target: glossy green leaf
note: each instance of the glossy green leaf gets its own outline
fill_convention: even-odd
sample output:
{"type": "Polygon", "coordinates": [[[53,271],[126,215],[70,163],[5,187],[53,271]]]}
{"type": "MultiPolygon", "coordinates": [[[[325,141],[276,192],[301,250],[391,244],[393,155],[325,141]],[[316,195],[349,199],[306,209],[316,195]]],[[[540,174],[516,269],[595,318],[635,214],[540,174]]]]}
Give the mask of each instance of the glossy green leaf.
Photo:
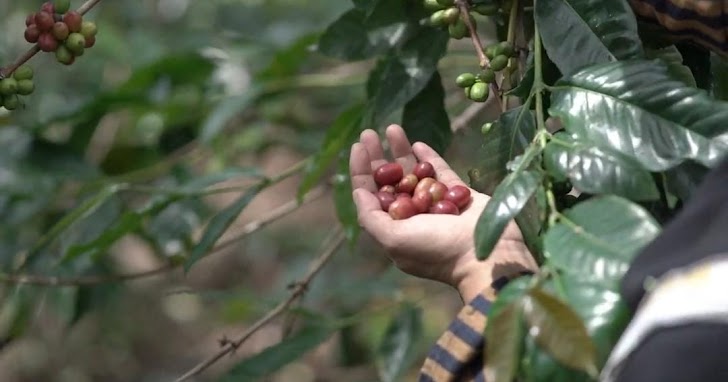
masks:
{"type": "Polygon", "coordinates": [[[547,232],[543,243],[546,256],[552,265],[567,274],[582,275],[589,275],[595,280],[611,281],[620,279],[629,267],[630,262],[640,249],[655,238],[660,231],[658,223],[641,207],[617,196],[605,196],[592,198],[567,211],[561,220],[547,232]]]}
{"type": "Polygon", "coordinates": [[[334,333],[335,329],[327,327],[317,326],[312,326],[303,329],[294,335],[285,339],[281,342],[266,349],[261,352],[238,363],[229,371],[217,380],[223,382],[258,381],[271,374],[277,371],[286,365],[301,357],[318,346],[329,338],[334,333]]]}
{"type": "Polygon", "coordinates": [[[499,382],[512,382],[516,374],[518,368],[519,356],[521,351],[523,330],[522,325],[522,304],[519,300],[508,305],[497,315],[490,314],[488,322],[487,331],[486,361],[484,372],[486,381],[499,382]]]}
{"type": "Polygon", "coordinates": [[[711,92],[714,97],[719,100],[728,101],[728,59],[724,58],[714,53],[711,56],[711,69],[712,75],[711,92]]]}
{"type": "Polygon", "coordinates": [[[313,158],[307,165],[304,173],[304,177],[299,188],[297,196],[300,202],[303,197],[320,179],[328,167],[336,158],[337,154],[347,147],[355,138],[361,129],[361,122],[364,109],[363,105],[356,105],[351,107],[339,115],[327,131],[321,150],[313,158]]]}
{"type": "Polygon", "coordinates": [[[399,380],[400,375],[406,371],[414,355],[415,347],[422,335],[422,318],[421,311],[418,307],[408,304],[404,304],[398,313],[393,318],[386,330],[382,340],[377,351],[377,363],[380,380],[384,382],[393,382],[399,380]]]}
{"type": "Polygon", "coordinates": [[[683,65],[683,58],[680,52],[674,44],[666,47],[658,49],[646,49],[645,54],[646,58],[662,60],[667,66],[671,78],[682,82],[686,85],[693,87],[697,87],[695,79],[689,67],[683,65]]]}
{"type": "Polygon", "coordinates": [[[544,150],[544,162],[548,171],[557,174],[559,178],[566,177],[580,191],[592,194],[614,194],[634,200],[653,200],[658,198],[659,194],[651,174],[633,159],[614,151],[607,147],[600,147],[583,140],[576,139],[567,134],[560,134],[552,139],[544,150]]]}
{"type": "Polygon", "coordinates": [[[349,175],[349,150],[344,150],[339,157],[337,167],[337,173],[334,178],[333,187],[334,200],[337,216],[343,227],[345,235],[350,244],[354,245],[360,232],[357,211],[353,199],[351,179],[349,175]]]}
{"type": "Polygon", "coordinates": [[[642,45],[637,32],[637,24],[634,14],[626,0],[603,1],[599,0],[537,0],[535,4],[536,25],[541,34],[543,44],[549,56],[565,76],[590,65],[640,57],[642,53],[642,45]]]}
{"type": "Polygon", "coordinates": [[[184,267],[186,272],[198,261],[204,257],[214,246],[218,240],[233,223],[235,220],[266,185],[257,185],[252,187],[248,190],[236,200],[214,216],[208,224],[201,238],[193,248],[185,263],[184,267]]]}
{"type": "Polygon", "coordinates": [[[572,368],[584,371],[593,377],[598,375],[596,349],[581,318],[564,302],[540,289],[534,289],[529,292],[523,303],[523,310],[525,319],[528,325],[528,332],[538,345],[559,362],[572,368]]]}
{"type": "Polygon", "coordinates": [[[312,52],[311,47],[315,45],[320,37],[318,34],[308,34],[302,36],[285,48],[279,51],[274,55],[266,68],[257,74],[257,78],[264,81],[289,77],[297,73],[300,67],[306,62],[305,60],[312,52]]]}
{"type": "Polygon", "coordinates": [[[402,126],[411,142],[415,142],[419,141],[427,144],[442,155],[449,145],[452,138],[452,132],[449,117],[445,108],[444,100],[445,94],[440,74],[436,71],[432,76],[424,89],[421,90],[414,98],[405,105],[402,118],[402,126]]]}
{"type": "Polygon", "coordinates": [[[636,60],[592,66],[558,82],[552,92],[551,114],[560,117],[567,131],[579,138],[598,146],[608,147],[634,159],[648,170],[656,172],[671,168],[689,159],[697,161],[708,166],[714,165],[728,149],[728,104],[716,101],[700,90],[671,79],[665,65],[659,61],[636,60]]]}
{"type": "Polygon", "coordinates": [[[541,183],[543,176],[541,172],[525,171],[518,171],[509,175],[496,189],[492,197],[481,214],[477,223],[475,233],[476,252],[479,259],[484,259],[488,257],[503,233],[507,225],[519,214],[541,183]]]}

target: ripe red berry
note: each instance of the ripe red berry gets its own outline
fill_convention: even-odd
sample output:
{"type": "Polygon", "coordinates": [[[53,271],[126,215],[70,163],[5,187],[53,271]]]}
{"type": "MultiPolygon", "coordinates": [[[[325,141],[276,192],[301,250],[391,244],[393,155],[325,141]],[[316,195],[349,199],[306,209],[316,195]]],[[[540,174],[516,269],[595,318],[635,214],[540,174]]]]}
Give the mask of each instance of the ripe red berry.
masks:
{"type": "Polygon", "coordinates": [[[375,195],[378,199],[383,210],[388,212],[391,205],[396,199],[393,193],[383,192],[379,191],[375,195]]]}
{"type": "Polygon", "coordinates": [[[409,218],[417,214],[417,209],[414,204],[411,198],[405,197],[399,197],[391,204],[388,211],[390,216],[395,220],[401,220],[409,218]]]}
{"type": "Polygon", "coordinates": [[[25,22],[26,26],[29,26],[35,24],[35,15],[34,13],[30,13],[26,18],[25,22]]]}
{"type": "Polygon", "coordinates": [[[435,203],[440,201],[444,199],[445,194],[448,190],[447,186],[446,186],[442,183],[438,181],[437,181],[431,185],[429,189],[430,194],[432,195],[433,201],[435,203]]]}
{"type": "Polygon", "coordinates": [[[42,11],[35,14],[35,23],[40,31],[43,32],[50,31],[52,28],[55,22],[54,18],[52,14],[47,12],[42,11]]]}
{"type": "Polygon", "coordinates": [[[435,179],[430,177],[425,177],[427,178],[422,178],[418,183],[416,187],[414,192],[415,194],[424,190],[425,191],[429,192],[430,187],[437,181],[435,179]]]}
{"type": "Polygon", "coordinates": [[[41,11],[43,11],[48,13],[52,15],[55,14],[55,7],[53,3],[51,2],[45,2],[41,7],[41,11]]]}
{"type": "Polygon", "coordinates": [[[432,204],[432,196],[427,190],[423,190],[414,194],[412,201],[416,208],[419,213],[423,213],[427,212],[430,208],[432,204]]]}
{"type": "Polygon", "coordinates": [[[446,200],[442,200],[435,203],[430,209],[430,213],[437,214],[445,214],[458,215],[459,211],[458,207],[453,203],[446,200]]]}
{"type": "Polygon", "coordinates": [[[83,19],[81,14],[75,11],[70,11],[63,16],[63,20],[68,26],[69,30],[73,33],[80,32],[82,28],[83,19]]]}
{"type": "Polygon", "coordinates": [[[38,41],[38,45],[41,50],[45,52],[55,52],[58,47],[59,43],[51,33],[42,33],[39,37],[38,41]]]}
{"type": "Polygon", "coordinates": [[[375,170],[374,175],[374,179],[378,186],[389,185],[395,185],[402,179],[404,171],[401,165],[397,163],[386,163],[375,170]]]}
{"type": "Polygon", "coordinates": [[[471,197],[471,191],[467,187],[460,185],[455,185],[448,190],[443,199],[451,202],[456,205],[459,209],[463,209],[465,207],[470,203],[471,197]]]}
{"type": "Polygon", "coordinates": [[[412,174],[407,174],[409,175],[404,176],[401,180],[396,187],[397,192],[411,194],[415,191],[414,190],[418,183],[418,179],[416,175],[412,174]]]}
{"type": "Polygon", "coordinates": [[[57,40],[60,41],[65,41],[68,37],[70,33],[70,32],[67,26],[64,22],[59,22],[55,23],[52,29],[52,33],[57,40]]]}
{"type": "Polygon", "coordinates": [[[90,37],[85,38],[85,48],[90,48],[94,46],[96,42],[96,37],[92,36],[90,37]]]}
{"type": "Polygon", "coordinates": [[[395,186],[391,185],[384,185],[379,190],[380,192],[384,192],[391,193],[393,196],[396,192],[396,190],[395,186]]]}
{"type": "Polygon", "coordinates": [[[33,44],[38,42],[41,33],[40,32],[37,27],[37,25],[33,24],[26,28],[24,35],[26,41],[33,44]]]}
{"type": "Polygon", "coordinates": [[[415,167],[412,174],[417,175],[418,179],[423,179],[427,177],[435,178],[435,171],[433,165],[428,162],[419,162],[415,167]]]}

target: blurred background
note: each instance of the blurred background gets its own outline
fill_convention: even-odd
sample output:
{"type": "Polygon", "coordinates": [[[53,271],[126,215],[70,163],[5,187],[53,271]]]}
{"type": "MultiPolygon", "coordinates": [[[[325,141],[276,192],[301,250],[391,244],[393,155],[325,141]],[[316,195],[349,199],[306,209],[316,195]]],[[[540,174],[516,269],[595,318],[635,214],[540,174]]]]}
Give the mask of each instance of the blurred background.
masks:
{"type": "MultiPolygon", "coordinates": [[[[316,37],[352,4],[341,0],[252,0],[139,0],[135,1],[103,1],[86,17],[99,25],[98,43],[69,67],[58,64],[51,54],[39,54],[29,63],[35,70],[36,93],[24,98],[24,107],[14,112],[0,111],[0,269],[4,272],[0,286],[0,382],[171,381],[220,348],[219,340],[236,337],[266,312],[288,296],[288,285],[302,278],[338,223],[331,194],[326,182],[314,188],[305,204],[293,210],[301,176],[296,174],[258,195],[221,239],[229,244],[197,263],[186,275],[180,268],[125,282],[94,282],[111,275],[134,274],[173,264],[192,244],[212,214],[240,197],[240,190],[263,176],[276,176],[319,150],[327,128],[344,109],[363,96],[367,74],[375,62],[342,63],[315,53],[316,37]],[[93,213],[75,222],[24,267],[22,274],[89,279],[63,286],[33,285],[8,278],[23,252],[39,243],[58,220],[112,181],[133,184],[132,190],[106,199],[93,213]],[[220,185],[234,190],[198,198],[184,198],[148,214],[143,208],[159,190],[172,189],[199,177],[235,173],[220,185]],[[91,253],[77,244],[104,241],[115,226],[124,232],[103,251],[91,253]],[[271,223],[247,236],[260,220],[271,223]]],[[[313,350],[266,375],[237,380],[294,381],[378,381],[386,371],[380,358],[388,329],[413,339],[400,380],[413,380],[428,350],[462,305],[458,294],[447,286],[410,277],[392,268],[383,251],[364,233],[354,246],[342,245],[291,312],[258,332],[230,357],[226,357],[194,380],[211,382],[238,363],[276,343],[310,321],[343,321],[348,324],[313,350]]],[[[0,65],[7,65],[30,47],[23,38],[25,15],[38,9],[42,2],[0,0],[0,65]]],[[[480,145],[480,125],[495,118],[496,111],[479,106],[471,123],[461,124],[446,157],[463,177],[480,145]]],[[[470,105],[452,83],[456,73],[474,69],[477,62],[467,41],[456,41],[441,66],[448,93],[447,104],[453,121],[470,105]]],[[[480,28],[487,42],[491,31],[480,28]]]]}

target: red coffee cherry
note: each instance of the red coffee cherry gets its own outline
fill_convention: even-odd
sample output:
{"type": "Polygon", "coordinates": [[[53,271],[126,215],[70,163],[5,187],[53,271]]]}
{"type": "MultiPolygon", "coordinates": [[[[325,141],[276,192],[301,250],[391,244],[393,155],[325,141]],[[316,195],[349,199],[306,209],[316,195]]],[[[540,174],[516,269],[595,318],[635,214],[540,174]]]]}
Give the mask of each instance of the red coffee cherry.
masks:
{"type": "Polygon", "coordinates": [[[459,209],[463,209],[465,207],[470,203],[471,197],[471,191],[467,187],[460,185],[455,185],[448,190],[443,199],[451,202],[456,205],[459,209]]]}
{"type": "Polygon", "coordinates": [[[446,200],[442,200],[435,203],[430,209],[430,213],[437,214],[445,214],[458,215],[459,211],[458,207],[453,203],[446,200]]]}
{"type": "Polygon", "coordinates": [[[378,190],[381,192],[385,192],[389,193],[393,195],[396,193],[396,189],[395,186],[391,185],[384,185],[378,190]]]}
{"type": "Polygon", "coordinates": [[[35,23],[40,31],[43,32],[50,31],[52,28],[55,22],[54,18],[52,14],[47,12],[42,11],[35,14],[35,23]]]}
{"type": "Polygon", "coordinates": [[[415,194],[423,190],[430,192],[429,191],[430,187],[436,182],[437,182],[434,178],[428,177],[424,178],[422,178],[418,183],[416,187],[414,192],[415,194]]]}
{"type": "Polygon", "coordinates": [[[438,181],[437,181],[431,185],[429,189],[430,194],[432,195],[433,201],[434,203],[441,201],[444,197],[448,190],[447,186],[446,186],[442,183],[438,181]]]}
{"type": "Polygon", "coordinates": [[[404,174],[403,168],[400,164],[396,163],[386,163],[375,170],[374,175],[374,179],[378,186],[389,185],[396,185],[402,178],[404,174]]]}
{"type": "Polygon", "coordinates": [[[414,204],[411,198],[407,197],[399,197],[390,205],[389,210],[389,214],[392,219],[397,220],[401,220],[409,218],[417,214],[417,209],[414,204]]]}
{"type": "Polygon", "coordinates": [[[392,203],[396,200],[394,194],[386,192],[382,192],[380,191],[375,194],[378,199],[383,210],[388,212],[392,203]]]}
{"type": "Polygon", "coordinates": [[[81,31],[82,27],[83,20],[82,15],[75,11],[70,11],[63,16],[63,20],[68,26],[70,33],[76,33],[81,31]]]}
{"type": "Polygon", "coordinates": [[[409,175],[404,176],[401,180],[396,187],[397,188],[397,192],[411,194],[415,191],[414,190],[418,183],[418,179],[416,175],[412,174],[407,174],[409,175]]]}
{"type": "Polygon", "coordinates": [[[435,178],[435,171],[433,166],[428,162],[420,162],[414,167],[413,174],[417,176],[418,179],[423,179],[429,177],[435,178]]]}
{"type": "Polygon", "coordinates": [[[55,7],[53,3],[51,2],[45,2],[41,7],[41,11],[46,12],[52,15],[55,14],[55,7]]]}
{"type": "Polygon", "coordinates": [[[41,34],[37,27],[37,25],[33,24],[28,27],[25,31],[24,36],[25,40],[30,43],[37,43],[41,34]]]}
{"type": "Polygon", "coordinates": [[[396,193],[395,196],[395,198],[405,197],[406,198],[411,198],[412,196],[411,194],[407,193],[396,193]]]}
{"type": "Polygon", "coordinates": [[[35,15],[34,13],[30,13],[26,18],[25,22],[26,26],[29,26],[35,24],[35,15]]]}
{"type": "Polygon", "coordinates": [[[85,40],[85,48],[90,48],[94,46],[96,42],[96,37],[92,36],[90,37],[86,37],[85,40]]]}
{"type": "Polygon", "coordinates": [[[38,41],[38,45],[41,50],[45,52],[55,52],[58,47],[59,43],[51,33],[42,33],[39,37],[38,41]]]}
{"type": "Polygon", "coordinates": [[[52,33],[55,38],[59,41],[65,41],[68,37],[70,33],[70,32],[67,25],[63,22],[60,22],[60,21],[55,23],[52,29],[52,33]]]}
{"type": "Polygon", "coordinates": [[[412,201],[416,208],[419,213],[424,213],[428,211],[432,205],[432,195],[426,190],[422,190],[415,193],[413,197],[412,196],[412,201]]]}

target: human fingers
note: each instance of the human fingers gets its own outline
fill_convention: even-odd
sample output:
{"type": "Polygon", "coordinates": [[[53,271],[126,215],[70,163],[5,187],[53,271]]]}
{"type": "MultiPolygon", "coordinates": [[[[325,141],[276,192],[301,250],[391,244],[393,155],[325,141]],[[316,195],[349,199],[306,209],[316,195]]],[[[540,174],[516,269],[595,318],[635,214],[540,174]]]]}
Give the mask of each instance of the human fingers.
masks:
{"type": "Polygon", "coordinates": [[[387,163],[379,136],[373,129],[368,129],[363,131],[360,135],[360,141],[364,146],[368,152],[372,170],[375,170],[383,164],[387,163]]]}
{"type": "Polygon", "coordinates": [[[351,148],[349,165],[352,184],[352,188],[355,189],[362,188],[370,192],[376,191],[377,187],[372,174],[371,162],[368,151],[362,143],[354,143],[351,148]]]}
{"type": "Polygon", "coordinates": [[[417,162],[417,159],[412,151],[412,147],[407,137],[405,132],[401,126],[392,124],[386,130],[386,136],[389,143],[392,154],[395,159],[404,169],[405,173],[411,172],[417,162]]]}
{"type": "Polygon", "coordinates": [[[426,144],[422,142],[416,142],[411,148],[419,161],[428,162],[432,164],[436,172],[438,180],[442,182],[449,187],[456,185],[462,185],[467,186],[462,180],[450,167],[447,163],[436,151],[426,144]]]}
{"type": "Polygon", "coordinates": [[[353,198],[357,209],[357,213],[359,224],[377,240],[386,247],[391,246],[393,242],[393,237],[394,233],[392,227],[395,222],[391,218],[388,213],[382,210],[381,205],[377,197],[370,192],[363,189],[355,189],[353,192],[353,198]]]}

